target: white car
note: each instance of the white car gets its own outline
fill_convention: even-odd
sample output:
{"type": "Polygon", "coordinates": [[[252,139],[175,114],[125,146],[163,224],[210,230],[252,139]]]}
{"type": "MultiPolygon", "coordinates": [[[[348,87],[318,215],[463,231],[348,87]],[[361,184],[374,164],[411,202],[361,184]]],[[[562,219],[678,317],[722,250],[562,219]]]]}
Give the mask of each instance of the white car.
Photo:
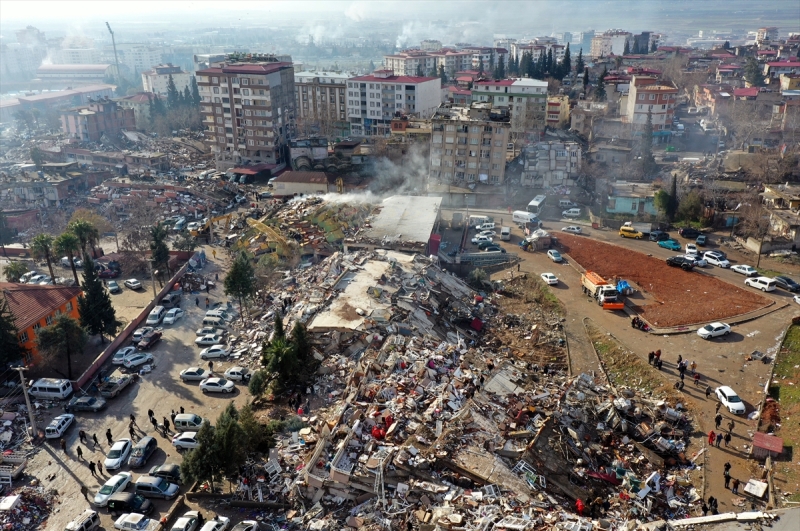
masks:
{"type": "Polygon", "coordinates": [[[192,367],[185,369],[180,372],[180,378],[184,381],[202,381],[212,376],[211,372],[205,369],[198,367],[192,367]]]}
{"type": "Polygon", "coordinates": [[[233,392],[235,388],[234,382],[223,378],[213,377],[201,381],[200,388],[203,393],[214,392],[227,394],[233,392]]]}
{"type": "Polygon", "coordinates": [[[128,472],[120,472],[109,479],[100,489],[94,499],[94,504],[100,507],[105,507],[107,504],[110,497],[117,492],[125,490],[132,478],[132,474],[128,472]]]}
{"type": "Polygon", "coordinates": [[[127,513],[120,516],[114,523],[114,528],[123,531],[155,531],[161,528],[160,520],[156,519],[150,519],[143,515],[138,513],[127,513]]]}
{"type": "Polygon", "coordinates": [[[216,516],[215,518],[206,522],[203,526],[200,531],[225,531],[229,527],[230,523],[230,519],[226,517],[222,516],[216,516]]]}
{"type": "Polygon", "coordinates": [[[715,389],[715,394],[722,404],[723,406],[727,408],[729,412],[738,415],[745,414],[746,408],[740,397],[735,392],[730,386],[722,386],[715,389]]]}
{"type": "Polygon", "coordinates": [[[167,313],[163,321],[164,324],[173,324],[185,315],[185,311],[179,308],[171,308],[167,313]]]}
{"type": "Polygon", "coordinates": [[[725,323],[719,322],[715,322],[700,328],[697,333],[701,338],[706,339],[710,339],[714,337],[723,336],[730,334],[731,330],[731,326],[725,323]]]}
{"type": "Polygon", "coordinates": [[[694,263],[695,267],[708,267],[708,262],[704,258],[697,254],[685,254],[685,258],[692,260],[694,263]]]}
{"type": "Polygon", "coordinates": [[[251,520],[246,520],[237,524],[233,527],[231,531],[257,531],[260,529],[257,521],[251,520]]]}
{"type": "Polygon", "coordinates": [[[543,273],[542,272],[541,277],[544,282],[549,285],[557,285],[559,281],[557,277],[554,274],[550,273],[543,273]]]}
{"type": "Polygon", "coordinates": [[[477,244],[485,242],[488,243],[492,243],[493,241],[492,237],[488,236],[483,236],[479,235],[472,238],[471,241],[472,244],[477,244]]]}
{"type": "Polygon", "coordinates": [[[173,436],[172,443],[178,451],[197,448],[199,444],[196,437],[198,432],[181,432],[183,433],[178,433],[173,436]]]}
{"type": "Polygon", "coordinates": [[[176,520],[172,527],[170,531],[194,531],[197,529],[199,522],[199,515],[198,511],[188,511],[181,517],[176,520]]]}
{"type": "Polygon", "coordinates": [[[697,244],[692,243],[687,243],[685,247],[686,251],[686,255],[698,256],[699,252],[696,245],[697,244]]]}
{"type": "Polygon", "coordinates": [[[559,252],[555,250],[550,250],[548,251],[547,252],[547,256],[554,262],[558,263],[563,261],[563,258],[559,252]]]}
{"type": "Polygon", "coordinates": [[[225,329],[207,326],[200,329],[196,330],[196,336],[212,335],[216,334],[217,335],[223,336],[227,333],[225,329]]]}
{"type": "Polygon", "coordinates": [[[575,234],[582,234],[582,230],[581,227],[577,226],[566,226],[568,227],[563,227],[561,230],[564,232],[575,234]]]}
{"type": "Polygon", "coordinates": [[[484,236],[492,238],[496,236],[496,232],[493,230],[482,230],[475,236],[484,236]]]}
{"type": "Polygon", "coordinates": [[[748,277],[757,276],[759,272],[751,266],[747,265],[736,265],[731,267],[731,271],[742,274],[748,277]]]}
{"type": "Polygon", "coordinates": [[[128,279],[123,282],[123,284],[128,288],[133,290],[137,290],[142,288],[142,285],[140,281],[136,279],[128,279]]]}
{"type": "Polygon", "coordinates": [[[105,460],[104,465],[107,470],[117,470],[126,462],[132,448],[132,443],[130,439],[124,438],[115,442],[109,451],[105,460]]]}
{"type": "Polygon", "coordinates": [[[210,335],[205,335],[196,339],[195,342],[198,345],[208,346],[221,344],[224,340],[222,336],[214,334],[208,334],[210,335]]]}
{"type": "Polygon", "coordinates": [[[238,366],[233,366],[235,367],[228,368],[224,373],[225,378],[236,381],[243,382],[248,382],[252,376],[252,372],[250,369],[238,366]]]}
{"type": "Polygon", "coordinates": [[[135,368],[142,365],[153,362],[154,358],[152,354],[148,353],[141,352],[137,352],[136,354],[131,355],[124,360],[123,365],[126,368],[135,368]]]}
{"type": "Polygon", "coordinates": [[[112,358],[112,365],[122,365],[127,357],[136,352],[136,347],[128,346],[129,347],[124,347],[115,352],[112,358]]]}
{"type": "Polygon", "coordinates": [[[793,298],[794,302],[800,304],[800,295],[795,295],[793,298]]]}
{"type": "Polygon", "coordinates": [[[218,344],[204,349],[200,352],[200,356],[203,360],[227,357],[230,353],[232,347],[225,347],[224,345],[218,344]]]}
{"type": "Polygon", "coordinates": [[[706,252],[703,256],[707,263],[721,268],[730,268],[730,263],[727,259],[723,258],[715,253],[706,252]]]}
{"type": "Polygon", "coordinates": [[[142,338],[142,337],[155,329],[154,327],[146,326],[135,330],[132,336],[132,343],[138,343],[142,338]]]}

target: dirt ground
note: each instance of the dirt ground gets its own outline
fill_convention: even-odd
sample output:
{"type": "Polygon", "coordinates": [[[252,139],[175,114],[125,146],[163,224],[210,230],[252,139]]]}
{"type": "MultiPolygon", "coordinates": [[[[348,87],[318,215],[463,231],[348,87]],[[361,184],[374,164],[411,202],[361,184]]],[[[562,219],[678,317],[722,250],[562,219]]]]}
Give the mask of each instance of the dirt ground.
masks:
{"type": "Polygon", "coordinates": [[[687,272],[668,266],[665,261],[617,246],[578,236],[559,234],[559,241],[563,243],[563,251],[587,270],[596,272],[605,278],[620,278],[636,284],[645,295],[654,299],[655,303],[634,306],[634,310],[655,327],[670,327],[722,320],[767,306],[770,301],[754,292],[747,291],[697,271],[687,272]]]}

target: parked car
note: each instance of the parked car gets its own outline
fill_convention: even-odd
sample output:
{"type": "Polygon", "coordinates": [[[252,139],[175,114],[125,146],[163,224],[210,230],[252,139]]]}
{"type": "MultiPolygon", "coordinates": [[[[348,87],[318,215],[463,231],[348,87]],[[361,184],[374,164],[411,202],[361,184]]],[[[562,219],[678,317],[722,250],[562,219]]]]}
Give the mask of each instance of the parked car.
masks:
{"type": "Polygon", "coordinates": [[[696,244],[699,246],[705,246],[707,243],[707,236],[703,234],[702,234],[696,238],[696,244]]]}
{"type": "Polygon", "coordinates": [[[119,469],[129,456],[132,446],[132,440],[124,438],[115,442],[110,449],[104,462],[104,467],[108,470],[115,470],[119,469]]]}
{"type": "Polygon", "coordinates": [[[71,411],[84,411],[97,412],[105,408],[107,404],[106,400],[101,397],[83,396],[81,397],[73,397],[70,401],[68,406],[71,411]]]}
{"type": "Polygon", "coordinates": [[[231,531],[259,531],[259,525],[257,521],[253,520],[245,520],[239,523],[238,523],[233,527],[231,531]]]}
{"type": "Polygon", "coordinates": [[[715,394],[725,408],[731,413],[738,415],[744,414],[746,412],[746,408],[740,397],[735,392],[730,386],[722,386],[715,389],[715,394]]]}
{"type": "Polygon", "coordinates": [[[489,247],[490,247],[499,246],[491,241],[484,241],[479,243],[478,242],[477,246],[479,250],[485,250],[489,247]]]}
{"type": "Polygon", "coordinates": [[[582,231],[581,227],[577,226],[567,226],[560,229],[564,232],[575,234],[580,234],[583,232],[582,231]]]}
{"type": "Polygon", "coordinates": [[[712,251],[706,251],[706,254],[711,254],[722,260],[727,260],[727,254],[724,252],[720,250],[714,250],[712,251]]]}
{"type": "Polygon", "coordinates": [[[111,280],[107,282],[107,288],[109,292],[110,293],[114,294],[115,293],[121,293],[122,291],[121,287],[120,287],[116,281],[112,280],[111,280]]]}
{"type": "Polygon", "coordinates": [[[120,274],[120,272],[116,270],[112,269],[105,269],[98,274],[99,278],[104,279],[112,279],[117,278],[120,274]]]}
{"type": "Polygon", "coordinates": [[[173,308],[168,310],[166,315],[163,321],[164,324],[173,324],[185,315],[185,311],[179,308],[173,308]]]}
{"type": "Polygon", "coordinates": [[[557,277],[554,274],[550,273],[542,273],[540,276],[545,283],[549,285],[557,285],[559,281],[557,277]]]}
{"type": "Polygon", "coordinates": [[[736,265],[731,267],[731,270],[737,273],[742,274],[748,277],[758,276],[758,271],[751,266],[747,265],[736,265]]]}
{"type": "Polygon", "coordinates": [[[691,243],[687,243],[686,246],[686,254],[689,255],[698,255],[699,253],[696,244],[691,243]]]}
{"type": "Polygon", "coordinates": [[[140,476],[137,480],[135,486],[135,492],[147,498],[154,498],[171,499],[176,497],[179,492],[179,486],[161,477],[145,476],[140,476]]]}
{"type": "Polygon", "coordinates": [[[800,295],[795,295],[793,298],[794,302],[798,304],[800,304],[800,295]]]}
{"type": "Polygon", "coordinates": [[[554,250],[548,250],[547,252],[547,256],[554,262],[558,263],[563,261],[563,257],[562,256],[558,251],[554,250]]]}
{"type": "Polygon", "coordinates": [[[800,285],[790,278],[786,276],[775,276],[774,279],[778,287],[791,292],[796,292],[800,289],[800,285]]]}
{"type": "Polygon", "coordinates": [[[198,528],[200,520],[198,511],[187,511],[184,515],[176,520],[170,531],[194,531],[198,528]]]}
{"type": "Polygon", "coordinates": [[[128,472],[120,472],[108,479],[105,483],[99,490],[94,499],[94,505],[101,507],[105,507],[108,503],[109,498],[116,493],[125,490],[132,478],[132,474],[128,472]]]}
{"type": "Polygon", "coordinates": [[[184,381],[201,381],[207,378],[211,377],[212,373],[205,369],[197,367],[191,367],[186,369],[185,369],[180,372],[180,378],[184,381]]]}
{"type": "Polygon", "coordinates": [[[205,335],[197,338],[194,342],[198,345],[204,345],[204,346],[221,344],[225,339],[220,335],[212,334],[208,334],[210,335],[205,335]]]}
{"type": "Polygon", "coordinates": [[[725,323],[719,322],[714,322],[700,328],[697,332],[698,336],[704,339],[710,339],[714,337],[723,336],[730,334],[731,330],[731,326],[725,323]]]}
{"type": "Polygon", "coordinates": [[[484,231],[488,230],[493,231],[496,229],[495,223],[493,222],[488,222],[480,225],[476,227],[476,230],[480,231],[484,231]]]}
{"type": "Polygon", "coordinates": [[[145,436],[140,439],[133,448],[128,461],[128,465],[133,468],[144,466],[149,458],[153,455],[158,448],[157,440],[151,436],[145,436]]]}
{"type": "Polygon", "coordinates": [[[669,233],[657,230],[653,231],[649,234],[649,240],[652,242],[658,242],[667,240],[671,239],[669,233]]]}
{"type": "Polygon", "coordinates": [[[136,352],[136,347],[131,346],[127,346],[122,348],[115,352],[112,358],[112,365],[122,365],[126,357],[136,352]]]}
{"type": "Polygon", "coordinates": [[[680,244],[675,240],[670,238],[666,240],[660,241],[658,242],[658,246],[664,248],[674,251],[679,251],[682,249],[680,244]]]}
{"type": "Polygon", "coordinates": [[[114,523],[114,528],[115,528],[121,531],[155,531],[161,528],[161,522],[157,519],[151,519],[139,513],[125,513],[118,518],[114,523]]]}
{"type": "Polygon", "coordinates": [[[493,239],[489,236],[483,236],[479,235],[477,236],[476,236],[471,239],[471,243],[476,245],[481,243],[484,242],[492,243],[493,239]]]}
{"type": "Polygon", "coordinates": [[[497,252],[506,253],[505,249],[495,244],[485,246],[482,250],[486,252],[497,252]]]}
{"type": "Polygon", "coordinates": [[[143,336],[155,330],[155,328],[150,326],[145,326],[135,330],[132,336],[132,342],[137,343],[141,340],[143,336]]]}
{"type": "Polygon", "coordinates": [[[137,347],[140,350],[145,350],[149,349],[161,340],[163,334],[161,330],[153,330],[144,336],[138,344],[137,347]]]}
{"type": "Polygon", "coordinates": [[[685,257],[690,259],[693,260],[695,267],[699,267],[703,268],[708,266],[708,262],[703,258],[696,254],[686,254],[685,257]]]}
{"type": "Polygon", "coordinates": [[[227,347],[223,345],[219,344],[203,349],[200,353],[201,359],[205,360],[219,358],[223,358],[227,357],[230,353],[232,347],[227,347]]]}
{"type": "Polygon", "coordinates": [[[195,331],[197,336],[211,335],[215,335],[223,336],[227,334],[226,330],[221,328],[217,328],[209,326],[206,326],[195,331]]]}
{"type": "Polygon", "coordinates": [[[128,369],[132,369],[153,362],[153,355],[149,353],[136,352],[137,353],[129,357],[124,361],[123,366],[128,369]]]}
{"type": "Polygon", "coordinates": [[[241,382],[248,382],[252,375],[252,371],[247,368],[238,366],[234,366],[227,369],[224,373],[225,378],[236,381],[241,382]]]}
{"type": "Polygon", "coordinates": [[[199,531],[223,531],[227,530],[230,524],[230,519],[226,517],[217,515],[215,518],[207,521],[199,531]]]}
{"type": "Polygon", "coordinates": [[[183,433],[178,433],[173,436],[172,443],[179,452],[184,450],[197,448],[199,444],[196,438],[197,432],[181,432],[183,433]]]}
{"type": "Polygon", "coordinates": [[[475,236],[486,236],[492,238],[496,236],[497,235],[495,231],[493,230],[482,230],[475,236]]]}
{"type": "Polygon", "coordinates": [[[151,476],[164,478],[171,483],[177,484],[181,484],[181,479],[180,466],[176,464],[166,463],[167,464],[158,465],[151,468],[148,473],[151,476]]]}
{"type": "Polygon", "coordinates": [[[729,268],[731,263],[717,254],[712,252],[706,252],[703,256],[707,263],[718,267],[725,268],[729,268]]]}
{"type": "Polygon", "coordinates": [[[200,387],[203,393],[215,392],[220,393],[232,393],[235,389],[235,385],[233,381],[227,380],[223,378],[212,377],[202,381],[201,380],[200,387]]]}
{"type": "Polygon", "coordinates": [[[666,259],[667,264],[673,267],[679,267],[685,271],[690,271],[694,266],[694,262],[691,258],[687,258],[684,256],[674,256],[666,259]]]}
{"type": "Polygon", "coordinates": [[[680,236],[681,236],[687,239],[695,239],[702,234],[699,231],[693,228],[689,227],[683,227],[685,228],[680,228],[678,232],[680,236]]]}

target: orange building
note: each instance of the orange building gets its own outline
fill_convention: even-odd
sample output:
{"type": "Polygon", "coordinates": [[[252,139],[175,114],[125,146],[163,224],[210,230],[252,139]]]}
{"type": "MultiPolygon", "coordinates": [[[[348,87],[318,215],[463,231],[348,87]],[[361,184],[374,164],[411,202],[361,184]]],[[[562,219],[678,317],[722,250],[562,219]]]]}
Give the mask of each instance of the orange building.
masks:
{"type": "Polygon", "coordinates": [[[0,282],[0,296],[7,301],[9,309],[15,318],[15,325],[19,333],[19,343],[29,351],[25,364],[30,365],[38,359],[38,351],[36,345],[36,330],[49,325],[58,314],[65,313],[74,318],[79,320],[78,303],[78,297],[82,292],[81,288],[52,285],[34,285],[0,282]]]}

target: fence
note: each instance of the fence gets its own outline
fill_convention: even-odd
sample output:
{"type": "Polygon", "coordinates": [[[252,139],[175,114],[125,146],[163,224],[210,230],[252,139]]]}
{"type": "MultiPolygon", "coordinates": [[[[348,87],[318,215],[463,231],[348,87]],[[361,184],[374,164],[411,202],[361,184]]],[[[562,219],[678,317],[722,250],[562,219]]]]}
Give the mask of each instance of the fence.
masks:
{"type": "Polygon", "coordinates": [[[139,315],[130,322],[123,330],[104,350],[91,364],[77,380],[73,382],[73,387],[76,389],[84,387],[88,382],[92,380],[100,368],[119,347],[128,341],[129,336],[139,327],[156,304],[156,301],[160,301],[171,289],[174,284],[184,275],[188,268],[189,264],[187,261],[181,268],[165,285],[153,301],[150,302],[139,315]]]}

